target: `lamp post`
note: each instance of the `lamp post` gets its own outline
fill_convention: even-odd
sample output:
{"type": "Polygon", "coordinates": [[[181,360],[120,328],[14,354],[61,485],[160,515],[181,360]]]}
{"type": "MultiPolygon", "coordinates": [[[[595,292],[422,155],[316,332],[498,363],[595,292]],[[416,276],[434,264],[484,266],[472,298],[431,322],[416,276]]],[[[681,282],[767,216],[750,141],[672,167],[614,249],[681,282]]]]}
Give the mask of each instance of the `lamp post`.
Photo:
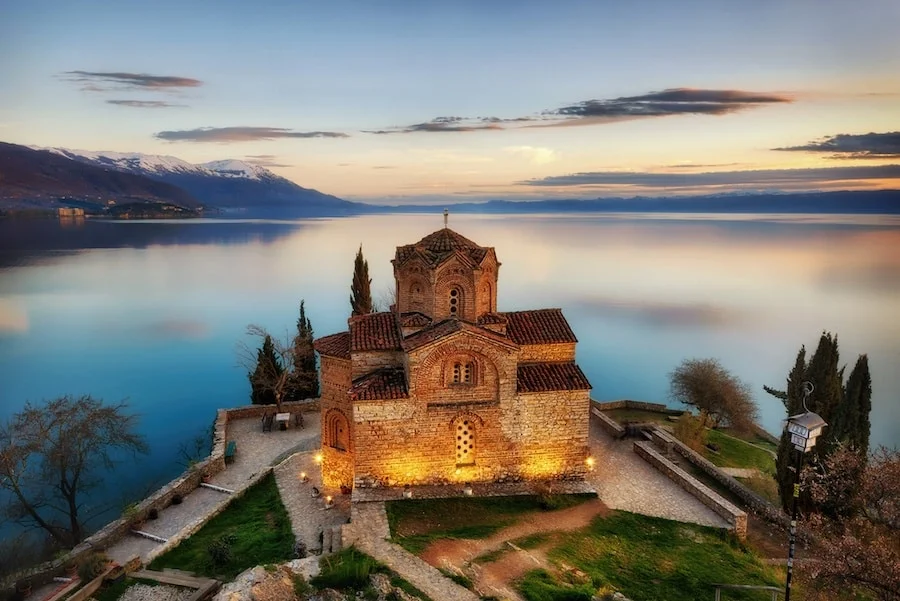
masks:
{"type": "Polygon", "coordinates": [[[790,601],[790,594],[795,546],[798,511],[798,504],[800,489],[800,477],[804,455],[814,447],[817,439],[827,424],[821,416],[808,410],[806,402],[815,387],[809,382],[803,382],[803,403],[804,413],[788,417],[786,427],[791,436],[791,442],[797,452],[796,471],[796,479],[793,487],[792,504],[792,518],[790,524],[789,555],[788,557],[785,593],[785,601],[790,601]]]}

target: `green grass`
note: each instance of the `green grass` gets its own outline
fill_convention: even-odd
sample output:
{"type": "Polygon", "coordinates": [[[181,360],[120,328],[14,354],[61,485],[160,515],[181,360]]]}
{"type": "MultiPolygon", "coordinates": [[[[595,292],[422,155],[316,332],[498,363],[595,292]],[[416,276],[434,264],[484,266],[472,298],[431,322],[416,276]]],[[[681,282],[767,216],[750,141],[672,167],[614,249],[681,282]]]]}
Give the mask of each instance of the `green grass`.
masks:
{"type": "Polygon", "coordinates": [[[520,548],[528,550],[536,548],[542,545],[551,539],[552,534],[547,532],[539,532],[512,540],[510,542],[520,548]]]}
{"type": "Polygon", "coordinates": [[[283,562],[292,558],[294,540],[288,515],[281,501],[274,477],[270,474],[229,505],[227,509],[211,520],[195,534],[151,563],[150,569],[176,568],[191,571],[205,576],[231,580],[245,569],[258,565],[283,562]]]}
{"type": "Polygon", "coordinates": [[[149,586],[158,586],[157,582],[152,580],[138,579],[125,577],[112,584],[101,588],[92,595],[92,599],[96,601],[117,601],[124,593],[127,589],[136,584],[143,584],[149,586]]]}
{"type": "Polygon", "coordinates": [[[538,495],[480,498],[458,498],[391,501],[386,504],[388,520],[393,540],[412,553],[419,554],[433,541],[439,539],[476,539],[487,538],[499,530],[514,523],[522,514],[549,509],[561,509],[579,504],[595,497],[591,495],[538,495]]]}
{"type": "Polygon", "coordinates": [[[754,468],[765,474],[775,474],[775,458],[767,451],[733,438],[715,430],[708,430],[708,443],[718,445],[718,454],[704,448],[704,456],[716,465],[721,467],[754,468]]]}
{"type": "MultiPolygon", "coordinates": [[[[603,586],[612,586],[634,601],[691,601],[713,597],[712,583],[724,583],[780,586],[780,573],[764,563],[730,534],[721,530],[622,512],[614,512],[607,517],[595,519],[589,527],[569,534],[548,555],[553,562],[573,566],[588,575],[590,583],[567,584],[563,578],[540,571],[529,572],[519,583],[519,589],[528,601],[553,601],[590,599],[589,593],[603,586]]],[[[744,601],[769,600],[771,596],[759,591],[732,591],[728,593],[728,601],[744,601]]]]}
{"type": "Polygon", "coordinates": [[[472,563],[476,563],[480,564],[491,563],[498,561],[503,556],[513,549],[505,545],[504,546],[494,550],[483,553],[472,560],[472,563]]]}
{"type": "Polygon", "coordinates": [[[363,598],[369,598],[374,593],[370,581],[370,576],[379,572],[388,575],[392,585],[424,601],[432,601],[429,597],[410,583],[370,556],[353,547],[349,547],[329,556],[323,556],[320,560],[320,573],[310,580],[310,584],[321,589],[329,588],[341,591],[351,591],[362,594],[363,598]]]}

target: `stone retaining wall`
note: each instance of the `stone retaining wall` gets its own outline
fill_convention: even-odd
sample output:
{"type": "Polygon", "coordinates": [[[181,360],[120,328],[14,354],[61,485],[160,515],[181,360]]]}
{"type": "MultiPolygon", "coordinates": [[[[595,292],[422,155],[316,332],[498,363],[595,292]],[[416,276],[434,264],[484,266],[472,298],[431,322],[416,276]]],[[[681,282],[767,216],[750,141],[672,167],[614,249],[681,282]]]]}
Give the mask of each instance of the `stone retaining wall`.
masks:
{"type": "MultiPolygon", "coordinates": [[[[65,575],[67,565],[71,562],[80,563],[92,552],[105,550],[117,543],[130,532],[134,520],[146,521],[151,509],[162,510],[170,505],[173,497],[177,494],[184,497],[200,485],[203,475],[213,476],[225,470],[224,452],[227,441],[227,425],[229,420],[256,418],[274,410],[272,405],[250,405],[231,409],[221,409],[217,411],[213,432],[212,450],[209,456],[138,503],[131,518],[119,518],[109,523],[60,558],[40,565],[26,573],[12,575],[0,584],[0,592],[27,575],[36,587],[65,575]]],[[[319,398],[281,404],[286,412],[311,412],[319,410],[319,398]]]]}
{"type": "Polygon", "coordinates": [[[711,509],[732,525],[735,533],[741,540],[747,537],[747,514],[711,489],[658,453],[650,442],[634,441],[634,451],[641,457],[711,509]]]}
{"type": "Polygon", "coordinates": [[[641,410],[662,413],[669,415],[681,415],[684,411],[670,408],[664,404],[625,399],[601,402],[592,399],[592,406],[601,411],[605,411],[617,409],[628,409],[641,410]]]}
{"type": "Polygon", "coordinates": [[[726,474],[714,464],[701,455],[667,432],[655,427],[651,432],[654,443],[660,448],[669,452],[673,451],[681,456],[733,493],[754,512],[768,521],[788,529],[790,525],[790,518],[767,500],[745,486],[734,478],[726,474]]]}
{"type": "Polygon", "coordinates": [[[617,422],[598,409],[595,404],[591,409],[591,413],[598,418],[602,429],[615,439],[620,439],[625,437],[626,433],[626,429],[617,422]]]}

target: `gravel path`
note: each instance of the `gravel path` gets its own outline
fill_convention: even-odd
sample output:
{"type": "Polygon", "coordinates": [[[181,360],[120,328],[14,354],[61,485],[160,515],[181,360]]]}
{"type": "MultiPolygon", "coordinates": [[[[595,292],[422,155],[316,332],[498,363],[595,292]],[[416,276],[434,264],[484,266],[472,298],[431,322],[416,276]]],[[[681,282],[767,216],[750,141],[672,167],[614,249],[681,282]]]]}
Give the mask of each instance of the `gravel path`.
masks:
{"type": "Polygon", "coordinates": [[[293,455],[278,466],[274,471],[281,499],[290,517],[295,538],[306,545],[307,550],[312,551],[321,548],[319,536],[326,529],[332,529],[347,522],[350,516],[350,495],[340,495],[340,490],[326,489],[321,483],[321,470],[314,460],[315,452],[305,452],[293,455]],[[331,495],[335,505],[329,510],[325,510],[325,497],[331,495]],[[300,472],[305,472],[309,478],[309,482],[303,484],[300,480],[300,472]],[[313,487],[320,489],[320,496],[314,499],[311,494],[313,487]]]}
{"type": "Polygon", "coordinates": [[[119,599],[119,601],[187,601],[195,591],[190,589],[165,585],[150,586],[145,584],[137,583],[128,588],[119,599]]]}
{"type": "Polygon", "coordinates": [[[638,456],[632,449],[634,443],[633,439],[613,440],[599,425],[599,419],[591,417],[591,444],[592,454],[596,459],[594,470],[587,478],[596,488],[600,497],[608,507],[656,517],[728,529],[730,525],[722,518],[638,456]]]}

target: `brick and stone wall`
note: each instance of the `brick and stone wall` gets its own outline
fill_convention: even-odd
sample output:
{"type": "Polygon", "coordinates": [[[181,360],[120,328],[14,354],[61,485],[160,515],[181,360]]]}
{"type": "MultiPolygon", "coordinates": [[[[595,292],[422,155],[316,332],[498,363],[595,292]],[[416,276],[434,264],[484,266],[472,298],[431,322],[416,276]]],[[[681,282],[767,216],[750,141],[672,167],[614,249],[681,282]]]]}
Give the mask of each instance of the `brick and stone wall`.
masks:
{"type": "Polygon", "coordinates": [[[545,362],[570,362],[575,360],[575,343],[557,343],[553,344],[522,345],[519,358],[520,363],[545,362]]]}
{"type": "Polygon", "coordinates": [[[356,379],[360,377],[382,368],[396,368],[403,367],[404,363],[405,355],[402,351],[363,351],[352,353],[352,379],[356,379]]]}
{"type": "Polygon", "coordinates": [[[334,487],[352,484],[354,465],[353,407],[349,397],[349,390],[351,386],[351,360],[322,356],[321,357],[321,422],[322,434],[321,438],[323,458],[322,466],[323,482],[325,486],[334,487]],[[346,426],[346,439],[336,440],[338,434],[334,429],[346,426]]]}

